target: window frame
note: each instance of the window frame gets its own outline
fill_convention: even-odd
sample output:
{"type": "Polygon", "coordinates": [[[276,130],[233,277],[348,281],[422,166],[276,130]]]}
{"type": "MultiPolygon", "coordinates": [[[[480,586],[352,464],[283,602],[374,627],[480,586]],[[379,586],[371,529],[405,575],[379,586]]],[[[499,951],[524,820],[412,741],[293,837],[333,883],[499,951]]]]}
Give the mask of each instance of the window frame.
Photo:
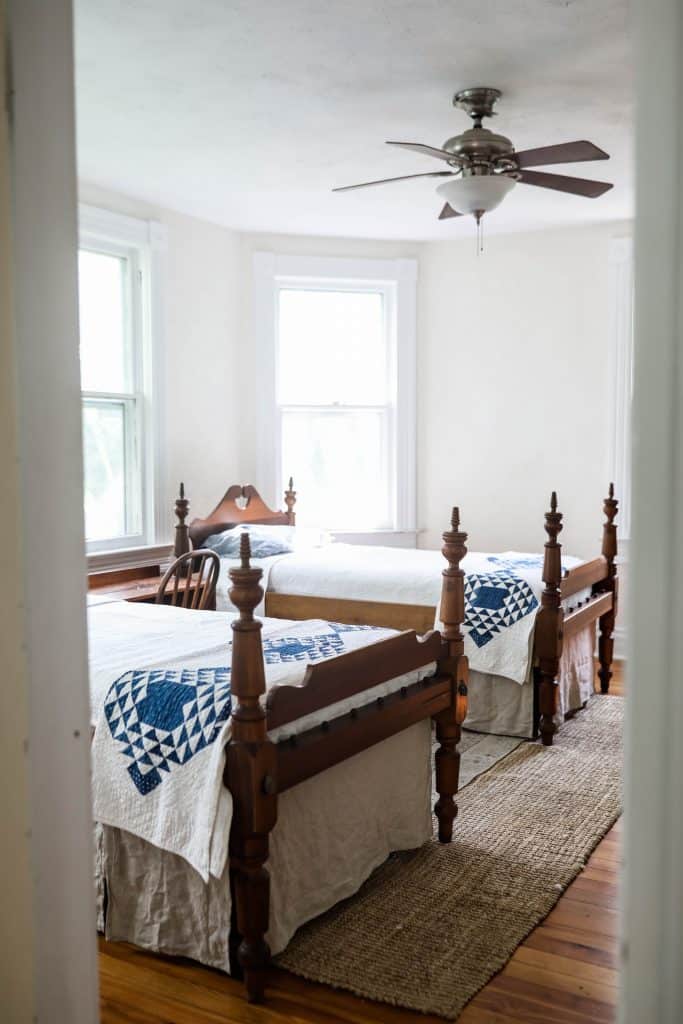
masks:
{"type": "Polygon", "coordinates": [[[79,204],[79,249],[121,257],[129,260],[130,350],[131,389],[124,392],[104,392],[81,389],[81,408],[88,402],[124,403],[128,473],[139,474],[140,484],[139,531],[125,536],[86,541],[86,554],[102,556],[109,552],[139,551],[157,543],[164,531],[162,442],[163,396],[159,371],[161,349],[163,265],[167,239],[165,227],[156,221],[131,217],[95,207],[79,204]],[[131,420],[135,436],[131,436],[131,420]]]}
{"type": "MultiPolygon", "coordinates": [[[[254,314],[257,350],[263,373],[259,374],[258,469],[258,486],[276,507],[281,500],[281,485],[288,475],[288,468],[280,465],[282,444],[281,409],[277,392],[277,341],[279,291],[285,289],[381,292],[383,296],[392,386],[387,407],[388,467],[390,522],[388,529],[353,530],[335,529],[335,536],[368,541],[416,544],[416,301],[417,261],[413,259],[386,260],[324,257],[305,257],[257,251],[254,255],[254,314]]],[[[349,503],[359,499],[349,485],[349,503]]],[[[335,406],[311,406],[318,411],[335,406]]],[[[340,406],[349,412],[357,406],[340,406]]]]}

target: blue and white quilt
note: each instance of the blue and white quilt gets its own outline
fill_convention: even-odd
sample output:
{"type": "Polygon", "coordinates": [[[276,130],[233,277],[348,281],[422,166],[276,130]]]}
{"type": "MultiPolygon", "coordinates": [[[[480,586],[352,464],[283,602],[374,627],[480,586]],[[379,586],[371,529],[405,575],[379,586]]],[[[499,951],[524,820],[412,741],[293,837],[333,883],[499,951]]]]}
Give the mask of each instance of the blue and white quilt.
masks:
{"type": "MultiPolygon", "coordinates": [[[[91,609],[91,671],[94,691],[101,695],[92,748],[94,817],[99,822],[129,831],[158,847],[182,856],[207,880],[210,874],[220,878],[225,864],[232,806],[229,792],[222,784],[225,744],[228,737],[232,704],[228,614],[141,608],[134,614],[106,605],[98,618],[91,609]],[[139,637],[127,646],[128,668],[101,647],[107,643],[107,630],[100,627],[110,608],[111,636],[116,638],[117,615],[135,623],[139,637]],[[184,655],[177,640],[169,658],[163,662],[163,638],[159,630],[165,614],[171,625],[188,623],[181,615],[195,616],[196,628],[187,636],[184,655]],[[149,640],[145,644],[144,613],[148,611],[149,640]],[[93,618],[100,628],[93,630],[93,618]]],[[[267,619],[263,641],[267,685],[301,683],[308,663],[324,660],[390,636],[391,630],[333,624],[321,620],[293,623],[267,619]]],[[[316,724],[312,715],[288,727],[289,732],[316,724]]],[[[381,686],[382,694],[408,681],[406,677],[381,686]]],[[[416,679],[433,669],[427,667],[411,675],[416,679]]],[[[329,707],[318,720],[329,715],[329,707]]]]}
{"type": "MultiPolygon", "coordinates": [[[[465,652],[472,670],[505,677],[523,685],[528,680],[531,668],[531,651],[535,619],[544,585],[542,579],[543,556],[516,552],[506,552],[498,555],[474,552],[467,555],[462,564],[465,574],[465,652]]],[[[565,569],[579,563],[580,559],[567,558],[562,561],[565,569]]]]}

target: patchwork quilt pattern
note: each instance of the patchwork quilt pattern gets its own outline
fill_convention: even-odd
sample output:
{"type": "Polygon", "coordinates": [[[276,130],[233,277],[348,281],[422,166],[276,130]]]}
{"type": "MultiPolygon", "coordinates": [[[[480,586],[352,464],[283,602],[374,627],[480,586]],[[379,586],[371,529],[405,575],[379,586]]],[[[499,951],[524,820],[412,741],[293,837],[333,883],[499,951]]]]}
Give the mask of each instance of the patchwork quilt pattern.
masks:
{"type": "Polygon", "coordinates": [[[514,572],[515,569],[537,569],[542,570],[544,559],[543,555],[522,555],[513,557],[495,556],[488,556],[488,561],[502,568],[514,572]]]}
{"type": "MultiPolygon", "coordinates": [[[[184,764],[216,740],[230,716],[232,707],[229,666],[176,669],[128,670],[109,689],[104,707],[105,717],[113,740],[117,743],[120,755],[129,762],[127,771],[140,794],[144,796],[156,789],[168,774],[184,764]]],[[[263,640],[264,658],[266,665],[299,661],[313,662],[345,653],[344,633],[373,627],[330,624],[329,631],[321,634],[282,636],[263,640]]]]}
{"type": "Polygon", "coordinates": [[[465,578],[465,598],[466,606],[464,627],[469,636],[479,649],[484,647],[499,633],[528,615],[538,607],[538,601],[531,587],[525,580],[506,569],[500,569],[487,573],[468,573],[465,578]]]}

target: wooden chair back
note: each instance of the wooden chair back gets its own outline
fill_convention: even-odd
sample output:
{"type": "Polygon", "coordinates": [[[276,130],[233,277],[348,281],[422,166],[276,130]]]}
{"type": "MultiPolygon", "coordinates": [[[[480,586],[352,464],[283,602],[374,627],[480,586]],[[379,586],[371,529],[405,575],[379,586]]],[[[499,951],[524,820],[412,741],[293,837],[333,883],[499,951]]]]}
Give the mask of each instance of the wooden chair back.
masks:
{"type": "Polygon", "coordinates": [[[217,581],[220,568],[220,559],[214,551],[207,549],[200,549],[184,553],[173,562],[164,575],[160,583],[155,602],[159,604],[165,604],[196,610],[204,610],[213,608],[217,581]]]}

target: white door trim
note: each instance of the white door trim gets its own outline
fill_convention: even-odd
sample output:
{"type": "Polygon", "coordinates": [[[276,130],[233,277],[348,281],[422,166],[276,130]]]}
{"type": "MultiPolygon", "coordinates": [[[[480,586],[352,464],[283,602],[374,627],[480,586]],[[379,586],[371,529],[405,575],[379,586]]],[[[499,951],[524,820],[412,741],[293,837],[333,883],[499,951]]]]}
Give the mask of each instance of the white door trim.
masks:
{"type": "Polygon", "coordinates": [[[27,664],[28,668],[31,835],[34,906],[35,1022],[44,1023],[92,1024],[98,1020],[95,916],[89,771],[90,740],[85,611],[85,573],[77,290],[77,233],[72,0],[9,0],[10,49],[14,91],[12,153],[15,310],[18,361],[17,382],[27,664]]]}
{"type": "Polygon", "coordinates": [[[683,205],[681,189],[683,162],[680,99],[682,88],[683,5],[677,0],[637,0],[634,6],[637,75],[635,285],[635,381],[633,414],[632,529],[626,757],[626,804],[622,998],[619,1018],[623,1024],[678,1024],[683,1018],[683,804],[680,793],[683,776],[683,629],[683,438],[683,205]]]}

